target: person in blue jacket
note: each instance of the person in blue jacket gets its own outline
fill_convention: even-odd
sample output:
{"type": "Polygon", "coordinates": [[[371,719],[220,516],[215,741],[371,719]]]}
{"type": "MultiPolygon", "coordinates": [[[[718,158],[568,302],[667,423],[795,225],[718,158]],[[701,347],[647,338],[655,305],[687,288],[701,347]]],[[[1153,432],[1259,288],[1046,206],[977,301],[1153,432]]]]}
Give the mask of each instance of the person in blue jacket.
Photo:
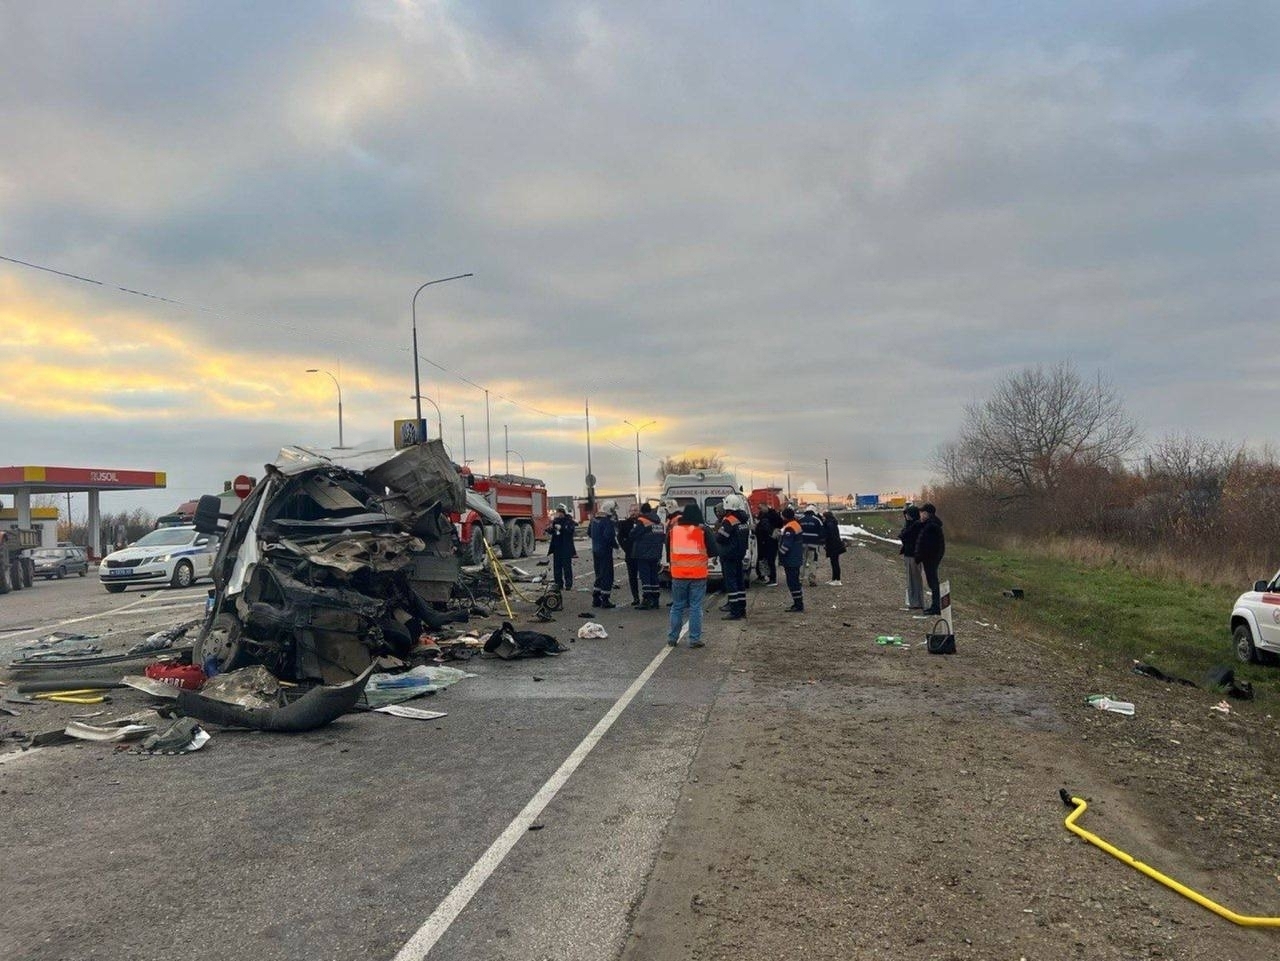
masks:
{"type": "Polygon", "coordinates": [[[731,494],[723,500],[724,514],[715,532],[716,541],[725,590],[727,594],[727,613],[723,619],[736,620],[746,618],[746,598],[745,575],[743,564],[749,549],[750,531],[746,500],[739,494],[731,494]]]}
{"type": "Polygon", "coordinates": [[[593,597],[592,606],[604,609],[611,609],[616,607],[611,598],[614,582],[614,549],[618,546],[616,521],[617,505],[615,501],[609,500],[601,503],[598,511],[589,523],[588,532],[591,542],[595,578],[593,586],[593,597]]]}
{"type": "Polygon", "coordinates": [[[804,561],[802,574],[806,576],[807,583],[811,586],[817,585],[817,567],[819,559],[819,548],[825,543],[826,535],[822,520],[813,505],[807,505],[798,520],[802,530],[804,545],[804,561]]]}
{"type": "Polygon", "coordinates": [[[806,545],[803,538],[802,527],[796,519],[794,507],[788,506],[781,512],[784,523],[780,533],[779,558],[782,564],[792,599],[792,605],[784,610],[788,612],[804,612],[803,590],[800,572],[805,562],[806,545]]]}
{"type": "Polygon", "coordinates": [[[572,589],[573,579],[573,559],[577,557],[574,539],[576,524],[568,514],[566,508],[562,505],[557,507],[554,518],[548,528],[549,536],[548,554],[553,557],[553,577],[557,588],[568,590],[572,589]]]}
{"type": "Polygon", "coordinates": [[[659,608],[659,565],[667,543],[666,528],[653,506],[647,503],[641,506],[639,515],[629,535],[629,540],[637,566],[639,579],[642,587],[642,600],[638,610],[653,610],[659,608]]]}

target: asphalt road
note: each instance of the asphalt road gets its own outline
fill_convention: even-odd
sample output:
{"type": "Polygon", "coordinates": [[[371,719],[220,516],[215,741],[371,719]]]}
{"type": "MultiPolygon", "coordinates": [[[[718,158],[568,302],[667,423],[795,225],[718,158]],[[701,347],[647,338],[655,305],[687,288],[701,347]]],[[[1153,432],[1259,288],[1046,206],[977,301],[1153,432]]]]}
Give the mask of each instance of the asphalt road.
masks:
{"type": "MultiPolygon", "coordinates": [[[[609,639],[571,643],[590,595],[573,592],[556,623],[545,626],[572,649],[558,658],[509,662],[476,658],[468,667],[476,676],[414,704],[449,714],[429,722],[366,714],[351,715],[320,731],[294,736],[221,732],[199,753],[181,757],[141,757],[89,743],[0,757],[2,805],[0,957],[11,959],[373,959],[417,956],[415,934],[575,750],[664,648],[666,612],[601,611],[609,639]]],[[[672,651],[481,886],[451,924],[431,929],[440,938],[427,957],[457,959],[616,958],[676,804],[710,707],[728,672],[728,656],[736,631],[709,629],[707,649],[672,651]]],[[[197,613],[205,588],[106,595],[90,576],[0,598],[0,652],[58,622],[67,630],[145,633],[197,613]]],[[[128,694],[112,708],[132,709],[128,694]]]]}

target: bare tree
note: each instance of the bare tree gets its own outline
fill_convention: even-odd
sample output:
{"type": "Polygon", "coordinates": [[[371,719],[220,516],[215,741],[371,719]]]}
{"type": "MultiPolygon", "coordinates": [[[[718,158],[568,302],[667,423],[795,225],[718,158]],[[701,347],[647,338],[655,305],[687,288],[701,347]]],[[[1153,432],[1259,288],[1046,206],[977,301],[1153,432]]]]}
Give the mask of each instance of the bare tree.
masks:
{"type": "Polygon", "coordinates": [[[700,471],[716,473],[723,471],[724,463],[722,459],[715,455],[682,455],[662,458],[655,473],[659,480],[665,480],[667,475],[691,474],[700,471]]]}
{"type": "Polygon", "coordinates": [[[987,401],[968,406],[959,441],[940,450],[937,464],[949,481],[1011,498],[1054,494],[1066,472],[1114,465],[1138,443],[1139,433],[1127,416],[1113,387],[1100,377],[1087,383],[1069,363],[1030,367],[1004,378],[987,401]]]}

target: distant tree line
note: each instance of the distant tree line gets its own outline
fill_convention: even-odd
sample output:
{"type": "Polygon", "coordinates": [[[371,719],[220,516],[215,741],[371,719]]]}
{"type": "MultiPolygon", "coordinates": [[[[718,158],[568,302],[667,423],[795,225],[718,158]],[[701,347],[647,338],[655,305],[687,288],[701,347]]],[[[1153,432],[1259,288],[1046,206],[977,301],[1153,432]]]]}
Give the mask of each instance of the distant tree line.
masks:
{"type": "Polygon", "coordinates": [[[1273,452],[1186,435],[1161,437],[1139,454],[1143,439],[1112,386],[1100,378],[1086,380],[1069,364],[1029,367],[1003,379],[987,400],[968,406],[958,438],[938,449],[935,466],[940,480],[926,495],[937,502],[954,534],[979,543],[994,544],[1016,538],[1085,542],[1118,548],[1135,560],[1157,560],[1199,579],[1239,583],[1270,573],[1280,564],[1280,467],[1273,452]]]}
{"type": "MultiPolygon", "coordinates": [[[[113,513],[102,513],[100,517],[102,536],[101,544],[105,552],[110,550],[114,545],[118,528],[123,530],[126,543],[131,543],[156,527],[156,516],[140,508],[129,511],[121,511],[113,513]]],[[[61,521],[58,526],[58,537],[60,541],[68,541],[79,546],[89,546],[88,527],[84,521],[71,522],[61,521]]]]}

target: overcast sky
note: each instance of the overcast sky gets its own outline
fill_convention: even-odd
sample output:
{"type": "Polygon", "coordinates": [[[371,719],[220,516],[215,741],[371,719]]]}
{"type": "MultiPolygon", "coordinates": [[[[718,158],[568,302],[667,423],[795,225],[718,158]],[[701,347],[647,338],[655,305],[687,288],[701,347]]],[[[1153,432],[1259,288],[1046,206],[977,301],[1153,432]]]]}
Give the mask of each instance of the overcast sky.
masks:
{"type": "MultiPolygon", "coordinates": [[[[157,512],[260,468],[283,444],[337,444],[335,385],[312,366],[341,377],[347,445],[389,446],[393,418],[413,416],[410,297],[422,281],[470,271],[475,277],[429,288],[418,299],[420,354],[491,390],[493,468],[504,468],[503,434],[557,493],[580,488],[585,468],[583,397],[591,395],[594,468],[605,491],[635,487],[634,422],[657,421],[641,435],[646,485],[660,455],[715,450],[750,483],[817,481],[829,457],[833,491],[918,491],[937,445],[954,434],[964,407],[1017,367],[1066,359],[1113,380],[1148,438],[1179,430],[1262,445],[1274,438],[1280,202],[1280,4],[1261,2],[673,2],[98,2],[48,0],[0,7],[0,254],[107,282],[94,286],[0,261],[0,463],[167,470],[168,492],[105,497],[104,510],[141,504],[157,512]],[[191,307],[133,296],[116,287],[155,293],[191,307]]],[[[423,361],[423,392],[440,403],[445,440],[460,461],[465,414],[467,457],[487,468],[483,392],[423,361]]]]}

